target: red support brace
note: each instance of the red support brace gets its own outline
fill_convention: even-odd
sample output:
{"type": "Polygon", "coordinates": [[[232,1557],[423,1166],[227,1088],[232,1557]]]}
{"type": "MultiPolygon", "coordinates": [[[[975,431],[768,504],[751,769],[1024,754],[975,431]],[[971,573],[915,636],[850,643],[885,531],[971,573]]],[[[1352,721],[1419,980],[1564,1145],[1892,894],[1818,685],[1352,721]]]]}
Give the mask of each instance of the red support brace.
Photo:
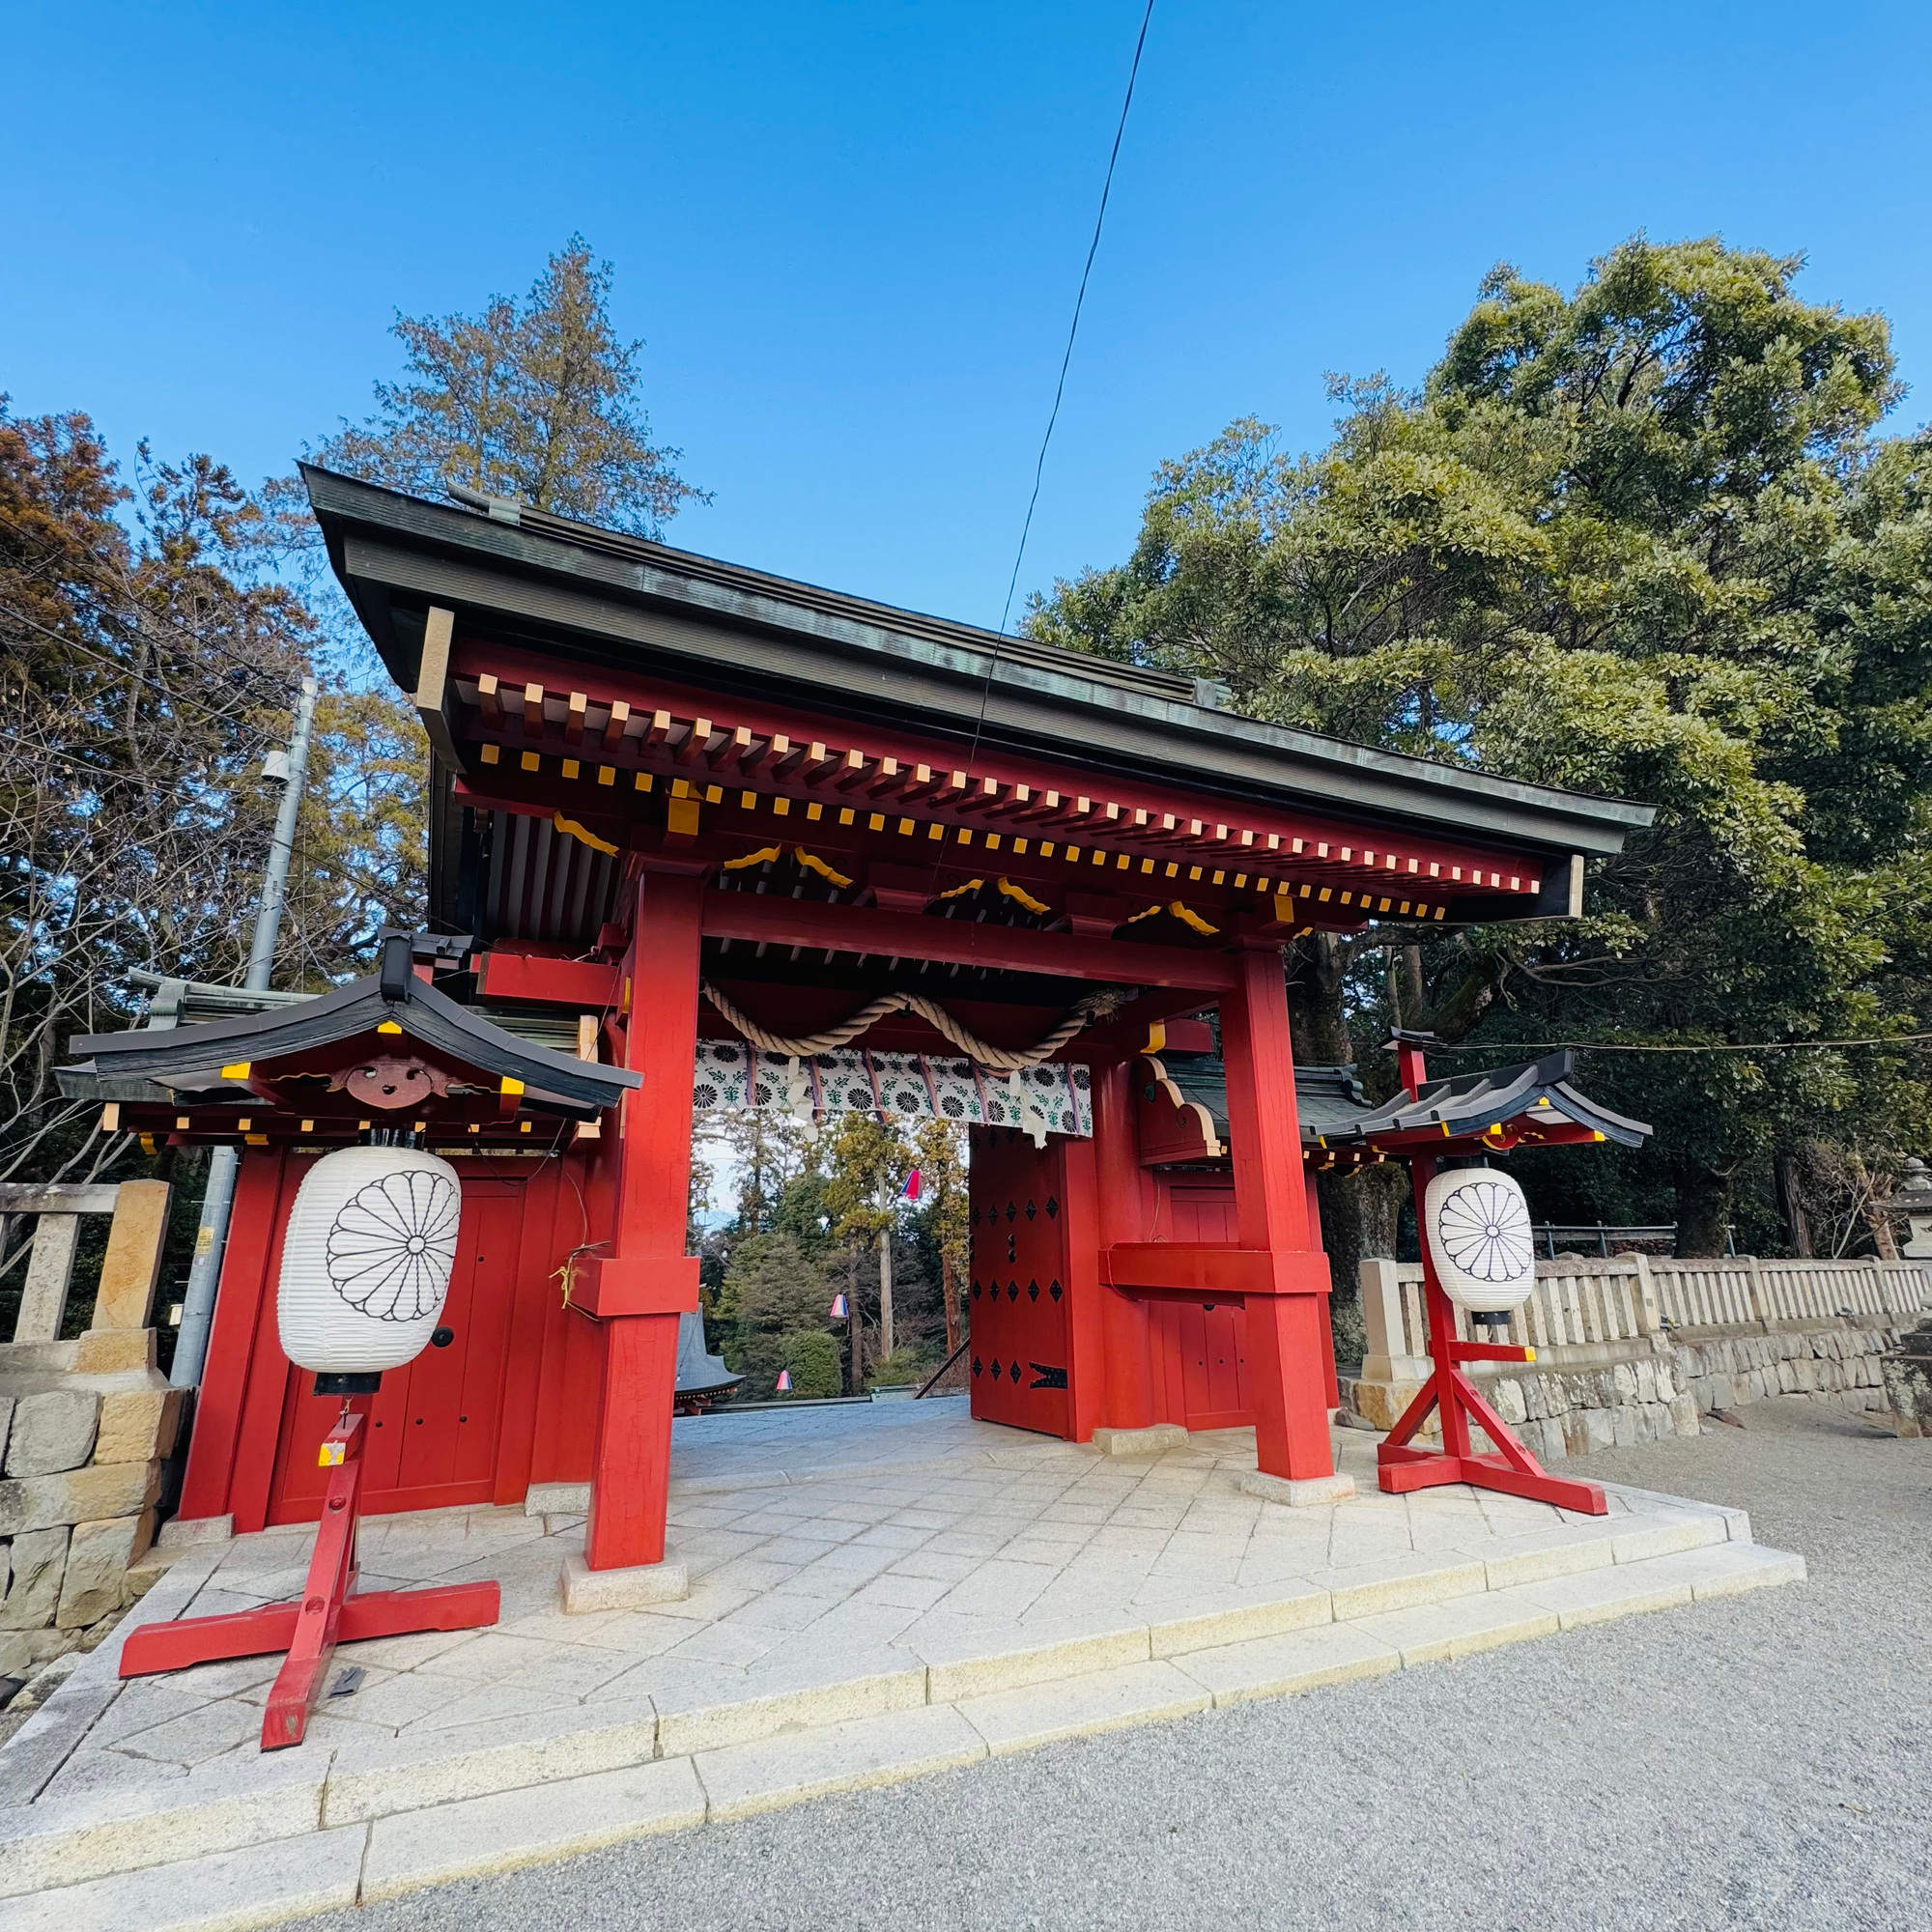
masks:
{"type": "Polygon", "coordinates": [[[205,1662],[286,1650],[287,1657],[267,1699],[261,1742],[264,1751],[300,1744],[338,1643],[430,1631],[463,1630],[495,1623],[499,1613],[499,1585],[493,1580],[414,1591],[354,1595],[364,1416],[346,1407],[322,1447],[322,1462],[332,1469],[302,1598],[246,1612],[149,1624],[131,1633],[120,1658],[119,1676],[126,1678],[180,1669],[205,1662]]]}

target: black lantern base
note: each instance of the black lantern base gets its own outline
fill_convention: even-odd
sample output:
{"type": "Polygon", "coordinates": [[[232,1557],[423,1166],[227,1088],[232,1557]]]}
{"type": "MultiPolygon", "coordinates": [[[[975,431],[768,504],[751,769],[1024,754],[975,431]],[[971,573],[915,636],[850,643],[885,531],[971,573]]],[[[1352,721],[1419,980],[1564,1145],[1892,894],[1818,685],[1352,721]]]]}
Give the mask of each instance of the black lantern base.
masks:
{"type": "Polygon", "coordinates": [[[315,1378],[314,1393],[319,1396],[342,1396],[372,1395],[380,1391],[382,1372],[357,1373],[319,1373],[315,1378]]]}

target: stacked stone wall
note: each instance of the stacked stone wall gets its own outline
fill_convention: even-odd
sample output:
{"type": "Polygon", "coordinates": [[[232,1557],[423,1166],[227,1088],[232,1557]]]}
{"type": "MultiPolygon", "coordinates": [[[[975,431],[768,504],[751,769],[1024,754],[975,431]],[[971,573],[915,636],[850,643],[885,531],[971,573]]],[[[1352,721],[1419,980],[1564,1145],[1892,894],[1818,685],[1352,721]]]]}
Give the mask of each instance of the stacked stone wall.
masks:
{"type": "Polygon", "coordinates": [[[38,1358],[72,1352],[74,1344],[31,1349],[0,1347],[0,1678],[23,1682],[50,1661],[99,1642],[135,1592],[128,1575],[153,1541],[162,1467],[179,1429],[184,1392],[170,1387],[151,1369],[104,1375],[76,1374],[38,1358]]]}
{"type": "MultiPolygon", "coordinates": [[[[1732,1410],[1775,1395],[1799,1395],[1858,1410],[1884,1411],[1888,1403],[1881,1358],[1899,1345],[1899,1329],[1845,1318],[1837,1322],[1749,1332],[1697,1335],[1672,1330],[1598,1348],[1589,1352],[1623,1357],[1583,1365],[1492,1372],[1472,1364],[1471,1376],[1531,1452],[1547,1463],[1607,1448],[1699,1434],[1699,1417],[1717,1408],[1732,1410]]],[[[1380,1383],[1343,1378],[1344,1421],[1387,1430],[1422,1384],[1418,1382],[1380,1383]]]]}

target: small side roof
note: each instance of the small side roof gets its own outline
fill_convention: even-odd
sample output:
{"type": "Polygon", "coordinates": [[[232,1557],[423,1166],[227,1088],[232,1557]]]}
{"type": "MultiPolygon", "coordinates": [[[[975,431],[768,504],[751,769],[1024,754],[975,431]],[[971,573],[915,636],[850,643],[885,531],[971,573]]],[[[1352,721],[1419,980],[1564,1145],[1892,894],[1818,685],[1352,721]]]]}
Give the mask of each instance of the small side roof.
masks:
{"type": "MultiPolygon", "coordinates": [[[[1372,1147],[1419,1134],[1443,1142],[1479,1137],[1493,1125],[1539,1116],[1562,1121],[1621,1146],[1637,1147],[1653,1132],[1649,1124],[1627,1118],[1591,1099],[1573,1084],[1576,1054],[1567,1048],[1535,1061],[1426,1082],[1415,1098],[1405,1093],[1373,1107],[1356,1079],[1354,1066],[1297,1065],[1294,1076],[1303,1146],[1338,1149],[1372,1147]]],[[[1161,1063],[1185,1098],[1206,1106],[1220,1135],[1227,1136],[1226,1071],[1218,1056],[1166,1056],[1161,1063]]]]}
{"type": "Polygon", "coordinates": [[[1319,1129],[1323,1142],[1345,1145],[1421,1131],[1450,1138],[1481,1134],[1488,1128],[1544,1109],[1626,1148],[1639,1146],[1653,1131],[1649,1124],[1624,1117],[1594,1101],[1570,1083],[1577,1056],[1566,1048],[1535,1061],[1426,1082],[1414,1097],[1403,1092],[1388,1102],[1319,1129]]]}
{"type": "Polygon", "coordinates": [[[270,1061],[367,1035],[388,1022],[409,1038],[484,1071],[522,1082],[530,1099],[565,1113],[586,1117],[617,1104],[624,1092],[641,1087],[641,1076],[625,1068],[581,1060],[530,1043],[450,999],[409,972],[406,951],[402,970],[376,974],[323,996],[224,1020],[169,1028],[145,1027],[71,1038],[70,1050],[92,1056],[92,1069],[99,1081],[146,1080],[172,1091],[205,1091],[224,1086],[223,1066],[270,1061]]]}

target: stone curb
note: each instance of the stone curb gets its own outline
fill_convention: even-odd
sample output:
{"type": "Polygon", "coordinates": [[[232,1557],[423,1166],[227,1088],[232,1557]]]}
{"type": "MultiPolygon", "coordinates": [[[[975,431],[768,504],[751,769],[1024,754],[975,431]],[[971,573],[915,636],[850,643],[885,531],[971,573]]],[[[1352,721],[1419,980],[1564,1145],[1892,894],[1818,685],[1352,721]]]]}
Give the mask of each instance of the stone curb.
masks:
{"type": "Polygon", "coordinates": [[[284,1776],[265,1778],[260,1767],[197,1779],[196,1805],[137,1813],[103,1800],[72,1802],[0,1835],[0,1862],[14,1896],[0,1898],[0,1931],[235,1932],[306,1913],[558,1859],[635,1836],[774,1809],[831,1792],[867,1788],[1052,1742],[1352,1681],[1628,1615],[1804,1579],[1802,1557],[1708,1535],[1703,1545],[1315,1624],[1122,1663],[1117,1633],[1083,1670],[1075,1644],[1050,1646],[1061,1672],[1042,1682],[1034,1673],[1044,1653],[1029,1652],[1018,1684],[900,1705],[914,1685],[891,1682],[892,1700],[869,1715],[837,1718],[831,1697],[800,1698],[784,1730],[769,1730],[777,1710],[760,1711],[760,1733],[734,1743],[718,1721],[687,1730],[683,1748],[668,1753],[644,1699],[628,1725],[603,1725],[582,1752],[571,1734],[476,1752],[463,1765],[394,1766],[394,1779],[371,1776],[376,1767],[289,1764],[284,1776]],[[186,1841],[195,1845],[187,1859],[164,1859],[186,1841]],[[413,1795],[414,1806],[377,1812],[413,1795]]]}

